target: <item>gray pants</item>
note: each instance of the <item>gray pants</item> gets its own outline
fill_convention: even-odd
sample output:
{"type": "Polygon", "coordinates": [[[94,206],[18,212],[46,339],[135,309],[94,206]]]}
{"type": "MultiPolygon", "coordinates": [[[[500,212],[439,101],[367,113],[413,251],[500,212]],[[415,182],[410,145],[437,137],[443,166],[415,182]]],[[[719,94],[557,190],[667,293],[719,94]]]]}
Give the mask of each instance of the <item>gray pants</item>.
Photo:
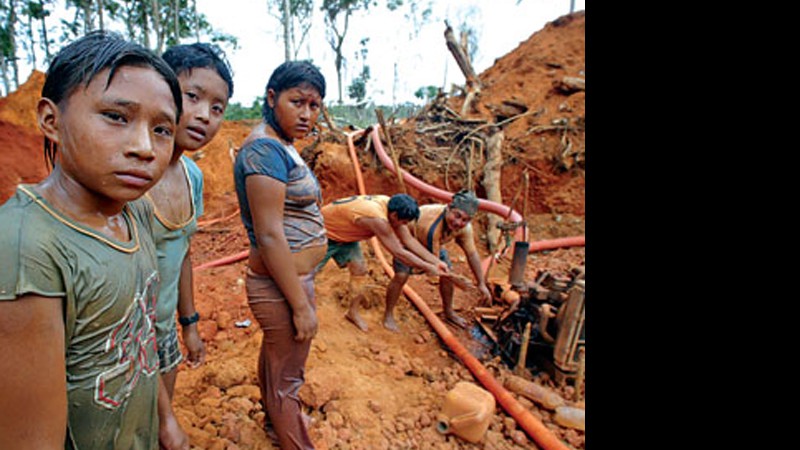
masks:
{"type": "MultiPolygon", "coordinates": [[[[258,365],[258,377],[263,402],[278,438],[281,450],[302,449],[314,449],[303,419],[302,406],[297,393],[304,382],[305,364],[310,351],[311,339],[301,342],[296,342],[291,308],[279,288],[271,278],[247,270],[246,287],[249,307],[261,327],[263,335],[258,365]]],[[[303,287],[314,309],[316,308],[312,273],[300,277],[303,287]]]]}

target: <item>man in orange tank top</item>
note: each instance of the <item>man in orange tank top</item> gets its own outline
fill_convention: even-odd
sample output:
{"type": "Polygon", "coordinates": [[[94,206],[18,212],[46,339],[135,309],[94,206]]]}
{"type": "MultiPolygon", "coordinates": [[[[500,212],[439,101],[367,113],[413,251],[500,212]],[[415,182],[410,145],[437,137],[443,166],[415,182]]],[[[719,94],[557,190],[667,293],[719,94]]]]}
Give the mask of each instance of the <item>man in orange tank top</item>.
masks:
{"type": "Polygon", "coordinates": [[[449,272],[447,265],[427,250],[412,234],[408,227],[408,223],[419,218],[420,211],[415,199],[405,194],[397,194],[391,197],[384,195],[358,195],[337,200],[321,208],[328,237],[328,251],[316,270],[321,269],[331,257],[340,268],[348,267],[350,275],[350,307],[345,317],[363,331],[367,332],[368,326],[359,315],[358,308],[364,297],[363,292],[366,285],[367,269],[359,242],[375,236],[394,257],[407,265],[423,271],[432,276],[446,276],[449,272]]]}

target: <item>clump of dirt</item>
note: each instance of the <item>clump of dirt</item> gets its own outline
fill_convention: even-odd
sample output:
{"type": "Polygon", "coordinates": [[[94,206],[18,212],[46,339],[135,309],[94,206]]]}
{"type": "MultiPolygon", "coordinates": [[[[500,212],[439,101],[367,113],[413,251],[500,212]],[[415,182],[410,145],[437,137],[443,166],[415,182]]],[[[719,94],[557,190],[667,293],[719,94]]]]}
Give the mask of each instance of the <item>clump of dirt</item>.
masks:
{"type": "Polygon", "coordinates": [[[46,177],[49,172],[44,159],[43,136],[39,130],[36,119],[36,104],[39,98],[44,81],[44,74],[35,70],[26,82],[16,91],[0,99],[0,165],[3,169],[0,173],[0,205],[13,195],[18,184],[35,183],[46,177]]]}
{"type": "Polygon", "coordinates": [[[18,89],[7,96],[0,98],[0,121],[9,123],[30,130],[38,130],[36,114],[36,108],[45,80],[45,73],[34,70],[29,77],[18,89]]]}
{"type": "Polygon", "coordinates": [[[252,124],[248,121],[224,121],[217,135],[205,147],[198,151],[187,155],[193,158],[203,172],[204,178],[204,202],[205,210],[204,219],[208,220],[220,216],[226,216],[238,209],[233,178],[233,152],[249,134],[252,124]]]}

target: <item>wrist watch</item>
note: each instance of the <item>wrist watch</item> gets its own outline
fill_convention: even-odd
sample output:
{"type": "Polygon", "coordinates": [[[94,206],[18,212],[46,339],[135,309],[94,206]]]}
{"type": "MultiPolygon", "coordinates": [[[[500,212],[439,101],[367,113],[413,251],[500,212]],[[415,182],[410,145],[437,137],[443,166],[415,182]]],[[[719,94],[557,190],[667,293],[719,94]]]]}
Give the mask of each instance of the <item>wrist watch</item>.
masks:
{"type": "Polygon", "coordinates": [[[199,314],[200,313],[196,312],[190,316],[186,317],[179,317],[179,323],[183,326],[188,326],[195,323],[199,321],[199,314]]]}

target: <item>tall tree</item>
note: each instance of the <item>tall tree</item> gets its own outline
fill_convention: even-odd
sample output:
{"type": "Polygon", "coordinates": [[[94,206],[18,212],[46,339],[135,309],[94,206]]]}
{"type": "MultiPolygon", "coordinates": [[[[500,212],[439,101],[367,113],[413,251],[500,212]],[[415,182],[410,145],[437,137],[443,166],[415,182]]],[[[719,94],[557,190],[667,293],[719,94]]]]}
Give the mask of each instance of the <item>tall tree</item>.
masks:
{"type": "Polygon", "coordinates": [[[36,52],[36,39],[34,33],[35,30],[33,22],[34,20],[34,15],[31,11],[31,6],[34,2],[27,2],[24,8],[24,12],[27,18],[27,26],[25,30],[28,38],[28,60],[34,68],[37,63],[36,52]]]}
{"type": "Polygon", "coordinates": [[[45,5],[53,0],[40,0],[29,2],[29,5],[36,5],[35,7],[31,7],[31,10],[34,14],[36,19],[40,20],[41,29],[40,27],[41,45],[45,53],[45,62],[49,62],[51,60],[50,45],[50,41],[48,37],[47,30],[46,17],[50,16],[50,12],[46,9],[45,5]]]}
{"type": "Polygon", "coordinates": [[[367,95],[367,83],[371,77],[370,68],[366,63],[368,51],[367,43],[369,42],[369,38],[362,38],[360,42],[360,50],[355,55],[355,59],[361,62],[361,72],[352,82],[348,88],[348,97],[354,100],[359,108],[363,108],[365,99],[367,95]]]}
{"type": "Polygon", "coordinates": [[[282,22],[284,33],[284,49],[285,61],[291,61],[291,50],[292,18],[290,12],[290,0],[282,0],[282,22]]]}
{"type": "Polygon", "coordinates": [[[298,59],[297,56],[302,43],[306,38],[311,27],[314,0],[267,0],[268,13],[280,21],[282,31],[284,48],[284,57],[286,61],[298,59]],[[271,11],[280,11],[279,14],[271,11]]]}
{"type": "MultiPolygon", "coordinates": [[[[17,13],[17,0],[9,0],[6,6],[7,20],[5,26],[5,32],[3,36],[3,49],[4,63],[10,62],[13,73],[14,88],[19,87],[19,71],[17,53],[16,33],[17,13]]],[[[6,92],[10,92],[10,86],[7,85],[6,92]]]]}
{"type": "Polygon", "coordinates": [[[367,10],[372,3],[370,0],[323,0],[322,8],[326,25],[326,31],[329,45],[335,54],[335,65],[337,76],[338,98],[339,104],[343,104],[342,97],[342,68],[344,60],[342,49],[349,25],[349,19],[354,12],[362,9],[367,10]]]}
{"type": "Polygon", "coordinates": [[[161,54],[163,49],[164,41],[164,26],[163,28],[160,19],[161,13],[158,0],[150,0],[150,13],[153,24],[153,29],[155,33],[156,37],[156,46],[154,50],[157,54],[161,54]]]}
{"type": "Polygon", "coordinates": [[[97,8],[96,6],[97,11],[98,21],[99,30],[105,30],[104,21],[104,1],[102,0],[96,0],[97,4],[97,8]]]}
{"type": "Polygon", "coordinates": [[[180,15],[180,0],[173,0],[172,2],[173,10],[172,8],[173,14],[173,41],[178,43],[180,39],[180,28],[181,24],[180,15]]]}
{"type": "Polygon", "coordinates": [[[66,0],[66,5],[69,9],[70,6],[75,7],[76,10],[74,22],[76,23],[82,19],[83,24],[83,35],[95,29],[94,27],[93,14],[93,6],[96,2],[93,0],[66,0]]]}
{"type": "Polygon", "coordinates": [[[149,17],[149,9],[145,0],[141,0],[139,3],[139,8],[137,8],[139,12],[138,18],[139,20],[139,24],[141,27],[142,38],[141,42],[146,48],[150,48],[150,40],[149,17]]]}
{"type": "Polygon", "coordinates": [[[193,14],[194,22],[193,20],[196,39],[197,42],[200,42],[200,17],[198,13],[196,0],[193,0],[193,14]]]}
{"type": "Polygon", "coordinates": [[[2,76],[4,91],[4,95],[8,95],[11,90],[10,81],[8,75],[9,69],[8,65],[10,60],[16,56],[11,44],[11,39],[9,33],[9,3],[5,0],[0,0],[0,73],[2,76]]]}

